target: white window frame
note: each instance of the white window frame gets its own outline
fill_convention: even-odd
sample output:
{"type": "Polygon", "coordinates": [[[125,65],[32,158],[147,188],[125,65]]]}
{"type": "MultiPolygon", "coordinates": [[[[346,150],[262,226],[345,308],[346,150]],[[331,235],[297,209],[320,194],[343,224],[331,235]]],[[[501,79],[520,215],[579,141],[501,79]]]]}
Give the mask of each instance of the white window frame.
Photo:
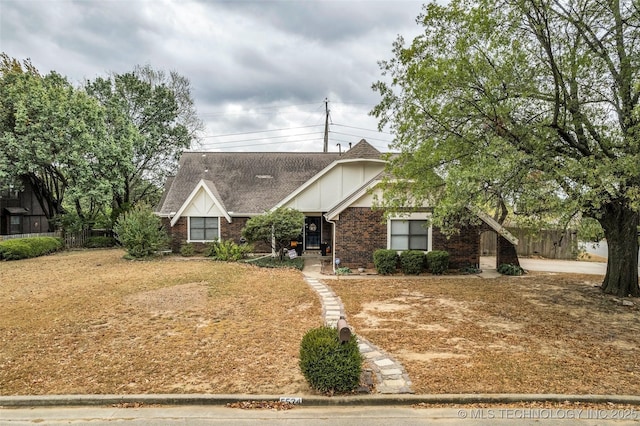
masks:
{"type": "MultiPolygon", "coordinates": [[[[411,213],[406,215],[398,215],[390,216],[387,221],[387,249],[391,249],[391,240],[392,236],[391,229],[392,229],[391,222],[394,221],[405,221],[420,220],[424,220],[431,221],[431,213],[411,213]]],[[[428,252],[432,251],[432,224],[430,223],[427,229],[427,250],[422,252],[428,252]]],[[[398,250],[396,249],[399,253],[406,250],[398,250]]]]}
{"type": "MultiPolygon", "coordinates": [[[[191,243],[192,242],[196,242],[205,243],[215,241],[215,240],[192,240],[191,237],[191,216],[188,216],[187,233],[187,242],[191,243]]],[[[215,238],[217,240],[220,240],[220,217],[214,216],[192,216],[194,217],[201,218],[216,219],[217,221],[217,234],[215,238]]]]}

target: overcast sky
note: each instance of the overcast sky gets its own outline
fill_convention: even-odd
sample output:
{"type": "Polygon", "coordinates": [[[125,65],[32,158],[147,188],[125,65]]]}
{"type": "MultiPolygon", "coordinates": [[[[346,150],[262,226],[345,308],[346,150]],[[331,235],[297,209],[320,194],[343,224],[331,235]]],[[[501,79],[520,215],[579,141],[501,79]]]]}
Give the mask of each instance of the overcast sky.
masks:
{"type": "Polygon", "coordinates": [[[379,95],[371,89],[371,84],[382,78],[377,61],[391,58],[392,44],[399,34],[409,41],[421,31],[415,20],[421,10],[422,2],[413,0],[336,0],[242,1],[114,0],[0,0],[0,50],[19,60],[29,58],[43,75],[54,69],[75,84],[113,72],[122,73],[130,71],[137,65],[148,65],[157,70],[176,71],[190,80],[198,114],[206,125],[200,150],[265,151],[322,151],[325,114],[325,98],[329,99],[330,119],[329,152],[345,148],[363,138],[384,152],[393,135],[375,132],[378,122],[367,114],[379,100],[379,95]]]}

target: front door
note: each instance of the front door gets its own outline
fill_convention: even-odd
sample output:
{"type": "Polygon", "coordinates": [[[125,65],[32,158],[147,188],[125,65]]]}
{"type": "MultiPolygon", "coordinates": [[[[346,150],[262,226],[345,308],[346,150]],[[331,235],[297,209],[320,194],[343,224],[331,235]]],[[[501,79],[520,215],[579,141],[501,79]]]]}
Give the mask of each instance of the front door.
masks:
{"type": "Polygon", "coordinates": [[[305,217],[305,250],[319,250],[321,247],[321,217],[305,217]]]}

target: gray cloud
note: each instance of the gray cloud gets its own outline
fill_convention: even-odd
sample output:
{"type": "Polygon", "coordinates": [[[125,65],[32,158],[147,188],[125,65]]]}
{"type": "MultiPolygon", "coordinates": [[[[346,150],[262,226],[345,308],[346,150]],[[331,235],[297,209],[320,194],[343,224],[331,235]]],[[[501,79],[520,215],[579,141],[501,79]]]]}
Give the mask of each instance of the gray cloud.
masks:
{"type": "MultiPolygon", "coordinates": [[[[378,100],[370,85],[381,77],[376,61],[390,58],[392,45],[398,33],[410,40],[420,31],[414,20],[420,11],[421,3],[415,0],[393,1],[320,0],[304,1],[256,1],[95,0],[0,0],[0,50],[17,59],[29,58],[41,72],[57,71],[76,83],[112,72],[129,72],[137,65],[150,64],[154,69],[173,70],[190,79],[199,114],[206,124],[205,148],[254,150],[319,150],[317,141],[306,141],[308,136],[289,136],[287,145],[266,132],[264,142],[224,144],[225,139],[216,135],[322,124],[324,120],[324,98],[329,97],[332,120],[336,123],[373,130],[377,124],[367,114],[378,100]]],[[[334,137],[337,143],[371,137],[391,139],[391,135],[378,135],[364,131],[350,130],[357,135],[334,137]]],[[[317,129],[302,129],[289,132],[299,134],[317,129]]],[[[386,143],[373,141],[382,150],[386,143]]],[[[247,134],[244,139],[254,139],[255,135],[247,134]]]]}

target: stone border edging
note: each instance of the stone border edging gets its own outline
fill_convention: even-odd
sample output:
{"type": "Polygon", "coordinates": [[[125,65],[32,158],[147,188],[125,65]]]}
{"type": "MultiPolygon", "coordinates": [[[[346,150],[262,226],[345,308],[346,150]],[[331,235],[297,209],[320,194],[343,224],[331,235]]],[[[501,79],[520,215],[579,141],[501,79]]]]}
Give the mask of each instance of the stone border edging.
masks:
{"type": "MultiPolygon", "coordinates": [[[[411,387],[412,383],[403,365],[381,349],[377,347],[356,333],[358,341],[358,346],[361,353],[365,360],[369,361],[369,365],[376,376],[376,392],[383,394],[409,394],[413,393],[411,387]]],[[[323,312],[323,317],[326,325],[336,327],[337,321],[341,318],[346,318],[344,306],[341,300],[329,286],[319,279],[305,275],[305,281],[318,295],[321,301],[323,312]]]]}

